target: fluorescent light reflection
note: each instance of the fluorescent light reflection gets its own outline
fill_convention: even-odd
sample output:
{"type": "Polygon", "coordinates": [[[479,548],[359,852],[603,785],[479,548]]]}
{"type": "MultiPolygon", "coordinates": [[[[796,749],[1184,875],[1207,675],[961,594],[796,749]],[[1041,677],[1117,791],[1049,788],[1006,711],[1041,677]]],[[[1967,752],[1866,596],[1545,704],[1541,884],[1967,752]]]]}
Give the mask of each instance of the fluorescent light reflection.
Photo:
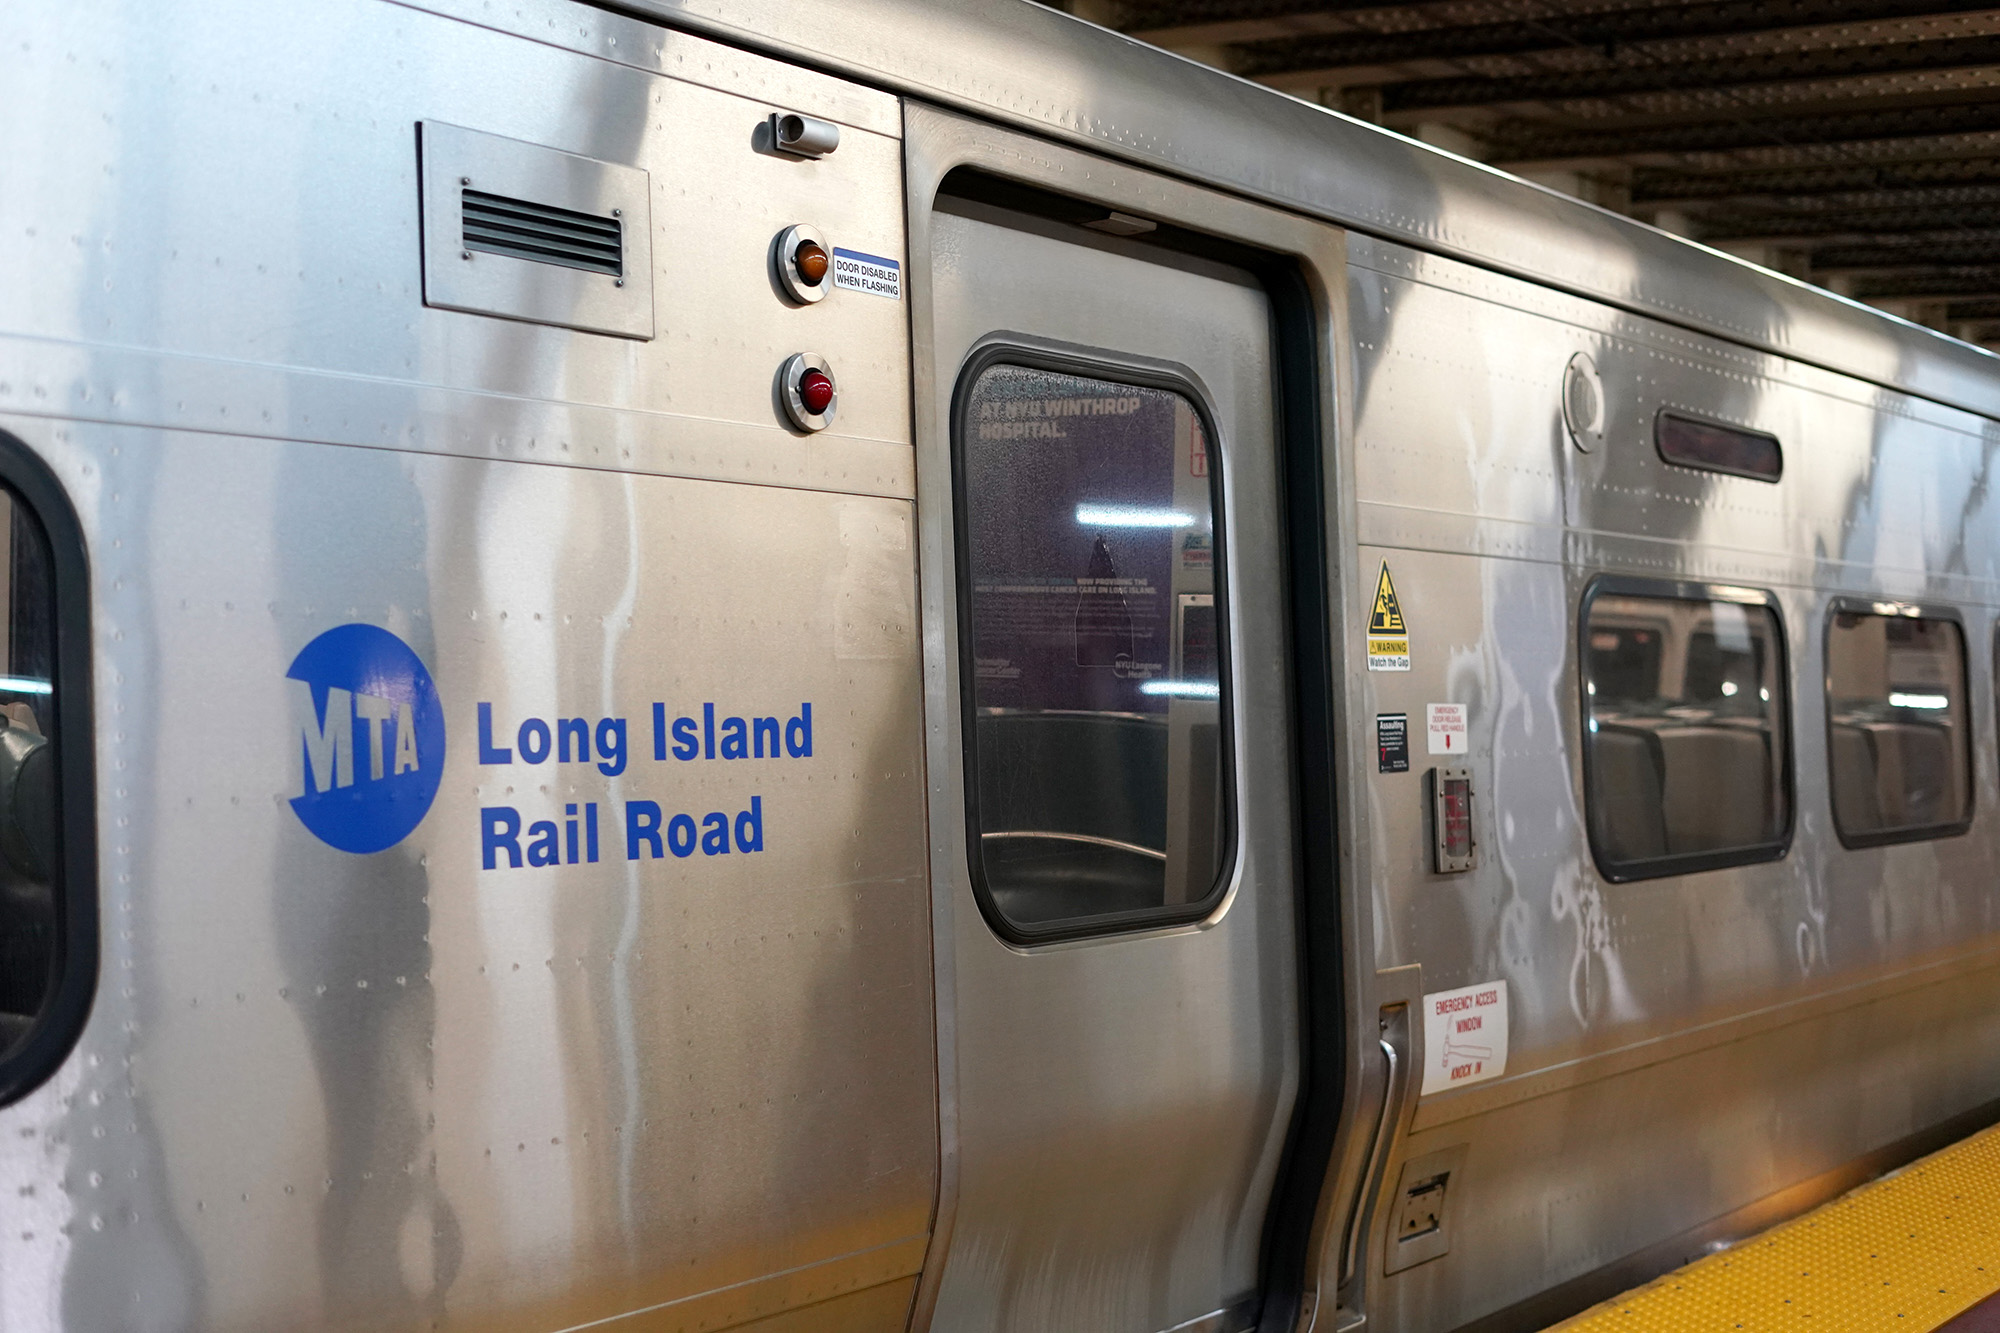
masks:
{"type": "Polygon", "coordinates": [[[1888,698],[1890,704],[1895,707],[1928,710],[1943,710],[1949,708],[1949,697],[1942,694],[1891,692],[1888,698]]]}
{"type": "Polygon", "coordinates": [[[1074,514],[1079,525],[1096,526],[1154,528],[1179,528],[1193,526],[1197,521],[1195,515],[1169,510],[1110,505],[1078,504],[1074,514]]]}
{"type": "Polygon", "coordinates": [[[46,695],[52,693],[52,685],[50,681],[31,678],[6,676],[0,676],[0,692],[13,692],[46,695]]]}
{"type": "Polygon", "coordinates": [[[1142,683],[1140,687],[1142,693],[1153,696],[1168,696],[1207,699],[1219,699],[1219,685],[1214,683],[1151,680],[1142,683]]]}

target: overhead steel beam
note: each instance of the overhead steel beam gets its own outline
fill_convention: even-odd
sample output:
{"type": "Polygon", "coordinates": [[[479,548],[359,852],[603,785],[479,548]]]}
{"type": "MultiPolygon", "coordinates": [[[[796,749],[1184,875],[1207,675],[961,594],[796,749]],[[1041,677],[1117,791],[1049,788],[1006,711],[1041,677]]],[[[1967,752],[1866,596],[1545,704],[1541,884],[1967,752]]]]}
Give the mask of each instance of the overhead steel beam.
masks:
{"type": "Polygon", "coordinates": [[[1893,73],[1963,69],[2000,64],[2000,35],[1981,35],[1962,38],[1828,49],[1775,52],[1751,56],[1676,63],[1630,62],[1599,70],[1557,71],[1510,77],[1466,77],[1414,80],[1385,84],[1380,91],[1385,113],[1523,102],[1599,98],[1644,93],[1713,89],[1789,81],[1824,80],[1893,73]]]}
{"type": "Polygon", "coordinates": [[[2000,185],[1948,191],[1913,190],[1897,203],[1880,202],[1861,207],[1769,209],[1734,208],[1707,212],[1700,216],[1698,234],[1703,241],[1812,241],[1859,236],[1910,236],[1914,240],[1926,233],[1953,233],[1975,219],[2000,217],[2000,185]]]}
{"type": "Polygon", "coordinates": [[[1918,244],[1850,244],[1822,246],[1811,253],[1812,267],[1815,273],[1850,272],[1975,265],[2000,266],[2000,231],[1982,227],[1950,236],[1934,236],[1918,244]]]}
{"type": "Polygon", "coordinates": [[[1574,47],[1616,48],[1627,43],[1726,35],[1790,28],[1888,20],[1948,12],[1972,12],[1994,8],[1994,0],[1707,0],[1703,3],[1658,5],[1554,15],[1545,18],[1472,25],[1427,27],[1390,33],[1358,32],[1256,42],[1242,47],[1242,74],[1258,78],[1296,71],[1529,52],[1574,47]]]}
{"type": "MultiPolygon", "coordinates": [[[[1681,153],[1918,138],[2000,130],[2000,100],[1960,100],[1927,105],[1906,105],[1822,113],[1791,111],[1785,114],[1741,116],[1674,123],[1614,123],[1602,129],[1545,128],[1532,122],[1516,122],[1502,127],[1490,138],[1491,160],[1504,163],[1599,159],[1651,153],[1681,153]]],[[[2000,89],[1978,89],[1954,94],[1963,99],[1975,92],[1983,99],[2000,98],[2000,89]]]]}
{"type": "Polygon", "coordinates": [[[1149,43],[1173,49],[1320,35],[1350,31],[1352,26],[1342,15],[1360,10],[1380,10],[1383,0],[1339,0],[1317,3],[1213,4],[1152,4],[1141,1],[1120,6],[1126,13],[1120,29],[1149,43]]]}
{"type": "Polygon", "coordinates": [[[1129,17],[1123,28],[1150,41],[1157,31],[1199,25],[1246,22],[1345,10],[1378,9],[1384,7],[1381,0],[1214,0],[1142,0],[1121,6],[1129,17]]]}
{"type": "Polygon", "coordinates": [[[1866,300],[1945,298],[1978,299],[2000,299],[2000,266],[1987,265],[1944,269],[1914,269],[1861,276],[1854,280],[1854,296],[1866,300]]]}
{"type": "Polygon", "coordinates": [[[1631,179],[1631,197],[1635,204],[1693,203],[1756,196],[1790,196],[1967,185],[2000,184],[2000,157],[1978,156],[1949,160],[1907,160],[1770,167],[1711,172],[1643,167],[1636,168],[1631,179]]]}

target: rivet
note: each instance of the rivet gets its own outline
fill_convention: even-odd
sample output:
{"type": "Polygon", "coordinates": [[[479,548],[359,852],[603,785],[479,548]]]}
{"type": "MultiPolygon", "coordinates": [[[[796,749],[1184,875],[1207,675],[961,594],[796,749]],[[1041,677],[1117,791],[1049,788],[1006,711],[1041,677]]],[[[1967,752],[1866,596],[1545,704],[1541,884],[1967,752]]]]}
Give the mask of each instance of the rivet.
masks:
{"type": "Polygon", "coordinates": [[[462,186],[469,186],[472,180],[468,177],[462,176],[460,182],[462,186]]]}
{"type": "Polygon", "coordinates": [[[473,257],[469,250],[464,250],[460,252],[462,260],[469,260],[473,257]]]}

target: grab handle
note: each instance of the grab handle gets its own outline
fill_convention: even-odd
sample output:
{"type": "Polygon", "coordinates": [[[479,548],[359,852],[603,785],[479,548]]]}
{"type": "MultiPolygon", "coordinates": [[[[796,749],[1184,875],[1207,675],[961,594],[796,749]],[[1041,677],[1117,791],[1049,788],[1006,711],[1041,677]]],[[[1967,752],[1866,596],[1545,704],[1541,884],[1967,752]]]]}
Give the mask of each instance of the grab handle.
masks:
{"type": "Polygon", "coordinates": [[[1405,1077],[1407,1062],[1403,1053],[1408,1044],[1408,1006],[1399,1004],[1382,1009],[1379,1044],[1384,1060],[1383,1094],[1365,1168],[1358,1185],[1343,1244],[1340,1284],[1344,1289],[1352,1283],[1359,1265],[1359,1254],[1365,1239],[1373,1204],[1379,1190],[1395,1126],[1399,1123],[1406,1094],[1405,1077]]]}

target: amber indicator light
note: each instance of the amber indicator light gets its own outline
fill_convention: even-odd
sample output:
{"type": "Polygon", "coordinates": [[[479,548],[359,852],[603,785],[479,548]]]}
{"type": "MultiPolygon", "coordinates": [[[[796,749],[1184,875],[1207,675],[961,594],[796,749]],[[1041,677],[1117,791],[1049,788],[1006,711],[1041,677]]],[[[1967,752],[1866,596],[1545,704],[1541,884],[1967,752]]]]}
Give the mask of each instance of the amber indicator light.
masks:
{"type": "Polygon", "coordinates": [[[829,265],[829,258],[824,248],[816,241],[806,240],[799,245],[794,254],[794,264],[799,276],[804,282],[816,286],[825,279],[829,265]]]}

